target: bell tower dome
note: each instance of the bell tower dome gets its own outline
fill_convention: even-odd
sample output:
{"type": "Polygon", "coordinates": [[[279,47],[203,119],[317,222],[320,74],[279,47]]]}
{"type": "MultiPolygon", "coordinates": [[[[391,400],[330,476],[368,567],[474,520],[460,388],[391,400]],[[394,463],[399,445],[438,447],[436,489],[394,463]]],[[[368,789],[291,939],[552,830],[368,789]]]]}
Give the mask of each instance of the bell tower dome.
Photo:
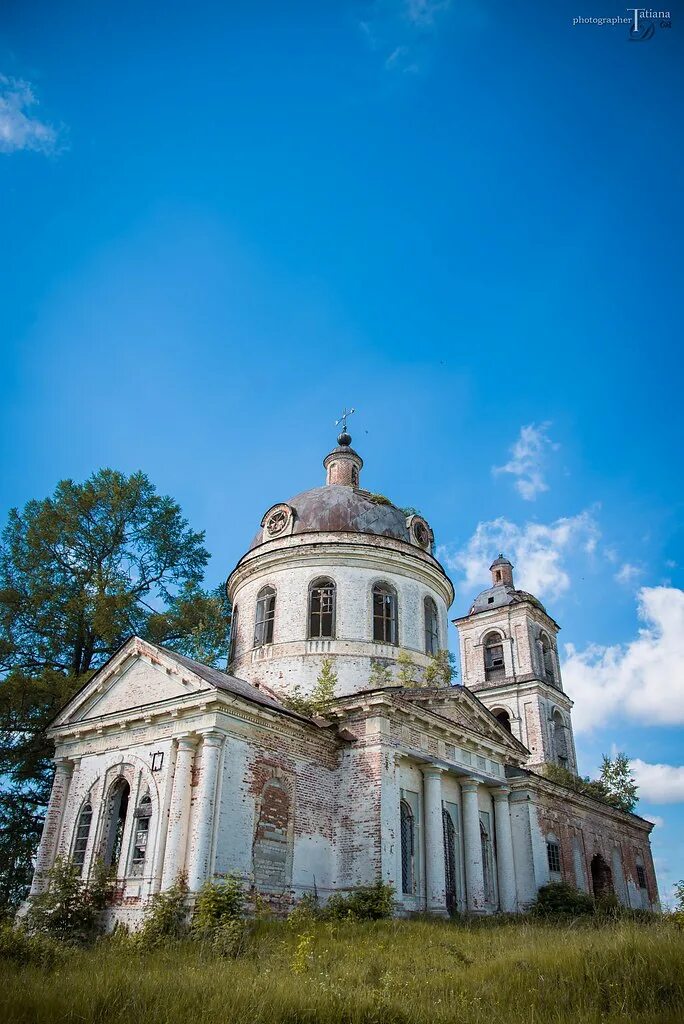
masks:
{"type": "Polygon", "coordinates": [[[571,721],[572,702],[563,691],[556,637],[560,628],[536,597],[515,587],[512,563],[502,554],[491,564],[492,586],[476,597],[467,615],[453,621],[459,632],[463,682],[531,752],[529,764],[556,763],[576,772],[576,759],[571,721]]]}

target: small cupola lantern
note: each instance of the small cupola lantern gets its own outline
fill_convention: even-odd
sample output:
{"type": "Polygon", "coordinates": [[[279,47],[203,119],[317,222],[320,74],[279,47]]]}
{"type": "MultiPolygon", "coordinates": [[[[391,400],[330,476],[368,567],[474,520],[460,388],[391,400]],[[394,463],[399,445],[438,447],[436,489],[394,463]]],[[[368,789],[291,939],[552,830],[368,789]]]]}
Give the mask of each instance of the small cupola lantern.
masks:
{"type": "Polygon", "coordinates": [[[337,439],[337,447],[326,456],[323,463],[326,473],[326,484],[348,486],[358,489],[360,471],[363,465],[363,460],[351,447],[352,436],[347,432],[346,418],[353,413],[353,408],[349,412],[345,410],[337,425],[342,424],[342,430],[337,439]]]}
{"type": "Polygon", "coordinates": [[[513,575],[513,565],[501,552],[498,557],[492,564],[490,568],[492,576],[492,586],[502,586],[514,588],[513,575]]]}

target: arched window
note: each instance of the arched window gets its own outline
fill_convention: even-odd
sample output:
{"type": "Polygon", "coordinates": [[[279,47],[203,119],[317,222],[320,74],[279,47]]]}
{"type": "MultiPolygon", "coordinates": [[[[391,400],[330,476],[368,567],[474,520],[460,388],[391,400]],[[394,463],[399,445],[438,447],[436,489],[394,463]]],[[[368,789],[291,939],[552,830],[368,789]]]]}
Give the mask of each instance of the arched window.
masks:
{"type": "Polygon", "coordinates": [[[488,812],[480,811],[480,829],[481,847],[483,870],[484,891],[485,901],[489,904],[494,903],[495,896],[494,883],[494,868],[492,844],[491,838],[490,817],[488,812]]]}
{"type": "Polygon", "coordinates": [[[378,642],[395,645],[398,643],[398,620],[397,597],[395,590],[388,584],[380,583],[373,587],[373,639],[378,642]]]}
{"type": "Polygon", "coordinates": [[[108,804],[108,818],[105,838],[104,861],[106,866],[117,867],[121,856],[130,792],[129,783],[124,779],[120,779],[112,789],[108,804]]]}
{"type": "Polygon", "coordinates": [[[260,647],[273,642],[276,595],[275,590],[268,585],[260,591],[257,597],[254,640],[254,647],[260,647]]]}
{"type": "Polygon", "coordinates": [[[568,755],[567,732],[566,726],[562,714],[557,708],[553,714],[552,724],[553,730],[553,744],[555,759],[560,766],[568,767],[568,755]]]}
{"type": "Polygon", "coordinates": [[[336,587],[334,581],[328,578],[314,580],[309,589],[309,625],[308,630],[309,638],[315,639],[322,638],[333,638],[335,634],[335,609],[336,587]]]}
{"type": "Polygon", "coordinates": [[[446,902],[449,914],[455,914],[458,909],[458,878],[456,836],[456,829],[451,815],[448,809],[443,805],[442,812],[443,838],[444,846],[445,878],[446,902]]]}
{"type": "Polygon", "coordinates": [[[146,792],[141,799],[135,811],[135,826],[133,852],[131,863],[131,874],[136,875],[142,875],[145,863],[152,811],[152,804],[150,794],[146,792]]]}
{"type": "Polygon", "coordinates": [[[489,680],[504,677],[505,673],[503,643],[501,635],[496,632],[490,632],[484,639],[485,680],[489,680]]]}
{"type": "Polygon", "coordinates": [[[540,637],[542,651],[543,669],[546,679],[551,682],[555,682],[555,676],[553,652],[553,648],[549,638],[544,632],[540,637]]]}
{"type": "Polygon", "coordinates": [[[353,466],[351,471],[352,483],[352,487],[358,487],[359,481],[359,476],[357,467],[353,466]]]}
{"type": "Polygon", "coordinates": [[[84,866],[85,858],[92,819],[92,807],[90,802],[86,802],[82,808],[78,820],[74,841],[72,855],[72,864],[82,872],[84,866]]]}
{"type": "Polygon", "coordinates": [[[492,712],[502,726],[509,732],[512,732],[509,712],[504,709],[493,709],[492,712]]]}
{"type": "Polygon", "coordinates": [[[560,845],[554,836],[548,836],[546,843],[548,867],[551,874],[560,874],[561,870],[560,845]]]}
{"type": "Polygon", "coordinates": [[[432,597],[427,596],[424,600],[425,651],[429,655],[433,655],[437,654],[440,648],[439,627],[439,623],[437,607],[435,602],[432,597]]]}
{"type": "Polygon", "coordinates": [[[229,646],[228,667],[232,664],[235,658],[236,652],[238,629],[238,616],[239,612],[237,604],[232,612],[230,627],[230,641],[229,646]]]}
{"type": "Polygon", "coordinates": [[[414,862],[415,842],[415,823],[413,814],[410,806],[406,800],[401,800],[400,807],[401,842],[402,878],[402,893],[409,895],[413,895],[415,888],[415,866],[414,862]]]}

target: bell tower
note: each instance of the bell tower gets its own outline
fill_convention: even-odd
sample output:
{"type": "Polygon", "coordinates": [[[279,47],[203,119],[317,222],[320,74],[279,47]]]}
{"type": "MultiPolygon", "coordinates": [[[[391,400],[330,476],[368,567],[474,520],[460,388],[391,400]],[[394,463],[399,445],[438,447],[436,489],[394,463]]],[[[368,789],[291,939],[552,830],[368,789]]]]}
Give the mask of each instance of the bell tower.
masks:
{"type": "Polygon", "coordinates": [[[529,764],[557,763],[576,773],[576,758],[571,720],[572,702],[563,691],[556,637],[560,628],[535,596],[515,588],[512,563],[500,553],[491,566],[492,585],[477,597],[467,615],[453,621],[459,632],[463,682],[530,751],[529,764]]]}

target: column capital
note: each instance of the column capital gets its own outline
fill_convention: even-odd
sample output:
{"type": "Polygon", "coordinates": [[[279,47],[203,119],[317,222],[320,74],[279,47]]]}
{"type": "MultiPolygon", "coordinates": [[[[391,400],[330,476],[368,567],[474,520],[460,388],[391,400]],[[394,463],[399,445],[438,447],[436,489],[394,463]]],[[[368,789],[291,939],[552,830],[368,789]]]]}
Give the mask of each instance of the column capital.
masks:
{"type": "Polygon", "coordinates": [[[190,751],[195,749],[197,745],[197,735],[186,734],[176,737],[175,737],[179,751],[180,750],[190,751]]]}
{"type": "Polygon", "coordinates": [[[522,790],[511,790],[510,801],[515,803],[526,802],[534,802],[534,798],[528,789],[522,790]]]}
{"type": "Polygon", "coordinates": [[[55,771],[64,774],[69,774],[73,772],[75,765],[74,760],[65,756],[58,756],[53,759],[55,766],[55,771]]]}
{"type": "Polygon", "coordinates": [[[449,770],[439,765],[431,764],[418,766],[425,777],[439,777],[447,772],[449,770]]]}
{"type": "Polygon", "coordinates": [[[203,746],[220,746],[222,743],[226,734],[213,729],[204,731],[200,734],[203,742],[203,746]]]}
{"type": "Polygon", "coordinates": [[[492,796],[495,801],[507,801],[511,793],[510,785],[499,785],[490,789],[492,796]]]}
{"type": "Polygon", "coordinates": [[[472,778],[467,777],[465,778],[461,778],[459,781],[462,791],[467,792],[476,792],[480,785],[481,784],[479,780],[472,778]]]}

